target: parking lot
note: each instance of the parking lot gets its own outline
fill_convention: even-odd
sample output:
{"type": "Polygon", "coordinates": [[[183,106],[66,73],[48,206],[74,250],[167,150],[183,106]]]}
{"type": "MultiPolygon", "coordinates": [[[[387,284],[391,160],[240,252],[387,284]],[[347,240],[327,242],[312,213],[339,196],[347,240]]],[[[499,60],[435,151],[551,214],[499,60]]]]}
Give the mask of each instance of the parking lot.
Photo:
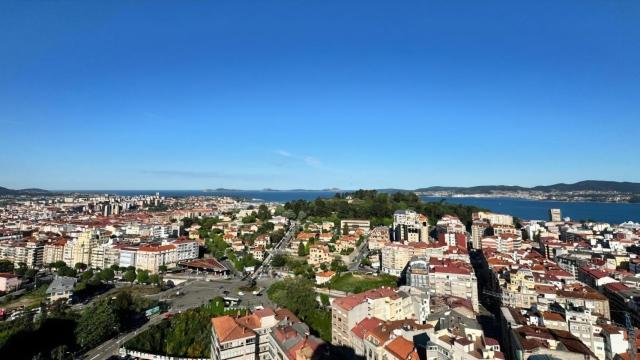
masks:
{"type": "Polygon", "coordinates": [[[193,280],[184,283],[173,289],[164,292],[157,295],[160,300],[167,301],[170,305],[171,312],[177,312],[196,307],[205,304],[213,298],[219,296],[236,298],[240,300],[238,307],[245,307],[252,308],[259,305],[264,306],[273,306],[266,294],[266,290],[273,280],[267,279],[259,279],[256,286],[257,289],[264,289],[260,295],[254,295],[252,291],[243,291],[243,295],[239,295],[240,288],[247,286],[249,282],[238,279],[232,279],[230,280],[215,280],[211,281],[193,280]]]}

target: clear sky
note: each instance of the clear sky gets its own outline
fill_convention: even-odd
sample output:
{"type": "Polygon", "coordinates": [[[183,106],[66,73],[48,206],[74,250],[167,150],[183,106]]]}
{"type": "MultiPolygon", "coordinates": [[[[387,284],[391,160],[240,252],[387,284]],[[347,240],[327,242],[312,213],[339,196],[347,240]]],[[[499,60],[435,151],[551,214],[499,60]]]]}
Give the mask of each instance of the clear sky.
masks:
{"type": "Polygon", "coordinates": [[[191,1],[66,1],[0,0],[0,186],[13,188],[82,189],[320,188],[354,188],[500,184],[534,185],[593,179],[640,181],[640,2],[636,0],[428,1],[191,1]]]}

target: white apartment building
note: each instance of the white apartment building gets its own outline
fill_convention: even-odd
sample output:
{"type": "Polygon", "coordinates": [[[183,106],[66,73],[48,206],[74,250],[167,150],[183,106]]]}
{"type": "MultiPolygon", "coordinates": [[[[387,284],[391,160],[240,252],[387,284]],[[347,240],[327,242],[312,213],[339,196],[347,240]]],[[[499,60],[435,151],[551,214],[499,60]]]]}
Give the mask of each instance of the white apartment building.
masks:
{"type": "Polygon", "coordinates": [[[199,247],[197,242],[185,239],[179,239],[172,242],[166,242],[168,241],[163,242],[163,245],[175,245],[176,257],[177,261],[181,261],[193,259],[198,258],[199,252],[199,247]]]}
{"type": "Polygon", "coordinates": [[[64,251],[65,245],[67,241],[63,239],[58,240],[44,245],[43,254],[43,264],[50,264],[59,261],[63,261],[64,256],[64,251]]]}
{"type": "Polygon", "coordinates": [[[137,249],[135,263],[135,267],[142,270],[146,270],[152,273],[156,273],[159,272],[159,267],[164,265],[169,267],[174,266],[178,262],[176,247],[175,245],[161,245],[159,246],[142,246],[137,249]]]}

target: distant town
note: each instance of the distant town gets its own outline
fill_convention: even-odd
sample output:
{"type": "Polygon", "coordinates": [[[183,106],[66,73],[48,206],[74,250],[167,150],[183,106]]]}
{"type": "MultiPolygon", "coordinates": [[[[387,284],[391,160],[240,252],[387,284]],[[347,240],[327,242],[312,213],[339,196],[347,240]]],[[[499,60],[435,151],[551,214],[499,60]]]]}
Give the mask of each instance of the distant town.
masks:
{"type": "MultiPolygon", "coordinates": [[[[406,189],[378,189],[377,191],[386,193],[403,192],[414,192],[419,196],[443,197],[507,198],[535,200],[547,200],[573,202],[599,202],[632,203],[640,202],[640,183],[589,180],[568,184],[563,183],[545,186],[526,187],[520,186],[495,185],[466,187],[434,186],[410,190],[406,189]]],[[[17,190],[0,187],[0,196],[31,196],[35,195],[52,196],[67,194],[82,194],[84,191],[51,191],[35,188],[17,190]]],[[[265,192],[327,192],[338,193],[345,190],[334,188],[328,188],[320,190],[303,189],[280,190],[268,188],[260,190],[245,190],[221,188],[201,190],[203,194],[218,193],[265,192]]]]}
{"type": "Polygon", "coordinates": [[[559,209],[549,209],[548,219],[532,221],[469,206],[424,202],[413,192],[384,193],[371,190],[338,193],[333,198],[272,203],[217,196],[166,197],[162,195],[6,195],[0,210],[0,354],[12,354],[6,358],[103,359],[117,358],[244,359],[315,359],[319,358],[406,359],[628,359],[638,348],[640,318],[640,223],[577,222],[564,216],[559,209]],[[35,339],[52,335],[53,324],[61,329],[53,341],[39,342],[35,339]]]}

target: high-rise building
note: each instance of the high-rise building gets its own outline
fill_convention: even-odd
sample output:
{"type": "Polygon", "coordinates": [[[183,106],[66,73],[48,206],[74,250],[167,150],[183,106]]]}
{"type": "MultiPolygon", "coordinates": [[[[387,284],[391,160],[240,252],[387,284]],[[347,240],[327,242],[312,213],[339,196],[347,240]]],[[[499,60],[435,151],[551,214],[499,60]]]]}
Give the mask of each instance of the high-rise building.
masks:
{"type": "Polygon", "coordinates": [[[426,242],[428,239],[428,218],[425,216],[411,210],[399,210],[394,213],[393,232],[394,241],[406,242],[426,242]]]}
{"type": "Polygon", "coordinates": [[[561,210],[557,208],[551,208],[553,209],[549,209],[549,220],[553,222],[558,222],[562,221],[561,212],[561,210]]]}

